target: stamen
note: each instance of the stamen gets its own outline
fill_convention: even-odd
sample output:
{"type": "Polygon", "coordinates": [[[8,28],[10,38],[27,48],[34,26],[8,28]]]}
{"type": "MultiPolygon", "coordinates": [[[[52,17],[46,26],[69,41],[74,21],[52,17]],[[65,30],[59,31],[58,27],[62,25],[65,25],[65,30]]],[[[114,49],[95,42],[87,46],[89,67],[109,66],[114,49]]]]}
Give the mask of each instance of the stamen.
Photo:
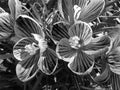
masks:
{"type": "Polygon", "coordinates": [[[71,37],[69,40],[70,44],[71,47],[77,49],[81,47],[80,42],[79,44],[80,38],[77,36],[73,36],[75,37],[71,37]]]}
{"type": "Polygon", "coordinates": [[[39,48],[37,44],[33,43],[31,44],[29,44],[25,46],[25,52],[27,52],[31,55],[34,55],[39,48]]]}

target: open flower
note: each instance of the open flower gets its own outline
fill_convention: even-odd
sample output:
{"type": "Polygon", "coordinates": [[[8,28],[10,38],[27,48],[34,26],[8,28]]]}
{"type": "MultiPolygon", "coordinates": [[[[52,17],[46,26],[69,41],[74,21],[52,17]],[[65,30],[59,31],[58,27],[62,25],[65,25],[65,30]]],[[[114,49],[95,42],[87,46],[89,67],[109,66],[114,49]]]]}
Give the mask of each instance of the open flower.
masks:
{"type": "Polygon", "coordinates": [[[119,33],[117,34],[113,37],[111,39],[111,43],[109,48],[108,51],[105,51],[102,56],[103,57],[105,58],[102,58],[103,62],[101,66],[102,66],[101,69],[102,70],[99,74],[99,75],[93,78],[94,81],[101,84],[102,82],[102,84],[107,83],[109,82],[112,87],[113,90],[118,90],[120,87],[119,88],[120,80],[120,38],[119,33]]]}
{"type": "Polygon", "coordinates": [[[54,50],[50,49],[47,44],[47,41],[45,39],[45,35],[40,24],[39,24],[32,18],[26,15],[21,15],[17,18],[16,22],[15,29],[16,36],[17,35],[20,39],[15,45],[13,49],[13,51],[14,57],[20,61],[17,65],[16,68],[16,73],[18,77],[21,81],[27,81],[34,77],[39,69],[44,73],[48,75],[51,75],[55,70],[57,66],[58,60],[57,56],[54,50]]]}
{"type": "Polygon", "coordinates": [[[108,52],[107,53],[108,58],[108,62],[110,69],[112,72],[120,75],[120,36],[118,35],[116,35],[113,39],[112,37],[111,44],[111,45],[108,52]]]}
{"type": "Polygon", "coordinates": [[[103,9],[105,5],[105,1],[103,0],[59,0],[58,3],[58,8],[61,15],[65,20],[66,21],[72,23],[77,20],[77,21],[80,20],[88,23],[92,21],[100,14],[103,9]]]}
{"type": "Polygon", "coordinates": [[[102,51],[102,49],[108,46],[110,42],[110,41],[109,37],[105,36],[96,38],[94,39],[92,36],[92,30],[91,28],[87,23],[79,21],[80,22],[77,22],[71,26],[68,32],[69,36],[69,38],[65,38],[61,39],[57,46],[57,47],[56,51],[59,58],[64,60],[64,61],[68,62],[68,66],[70,69],[70,70],[79,75],[83,75],[87,74],[91,72],[94,65],[94,58],[93,54],[97,53],[102,51]]]}
{"type": "Polygon", "coordinates": [[[105,4],[105,1],[103,0],[58,0],[58,8],[61,15],[63,19],[63,21],[59,21],[56,23],[54,23],[52,30],[52,37],[55,43],[56,43],[65,36],[70,37],[68,36],[67,36],[68,30],[71,26],[73,24],[79,21],[80,21],[84,22],[89,23],[95,19],[97,18],[104,8],[105,4]]]}

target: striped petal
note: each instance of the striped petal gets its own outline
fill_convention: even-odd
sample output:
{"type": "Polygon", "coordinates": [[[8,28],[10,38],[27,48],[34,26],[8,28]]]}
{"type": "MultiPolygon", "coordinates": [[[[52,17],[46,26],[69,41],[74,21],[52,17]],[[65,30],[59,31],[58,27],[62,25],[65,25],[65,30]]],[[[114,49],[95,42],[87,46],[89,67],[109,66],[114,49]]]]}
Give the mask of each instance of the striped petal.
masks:
{"type": "Polygon", "coordinates": [[[67,25],[63,23],[57,23],[53,25],[52,31],[51,34],[52,32],[52,37],[56,43],[57,42],[59,41],[63,38],[69,38],[67,25]]]}
{"type": "Polygon", "coordinates": [[[105,48],[106,47],[110,46],[110,40],[109,36],[108,36],[104,35],[106,36],[96,37],[98,38],[93,38],[91,42],[85,46],[84,45],[84,50],[94,50],[94,51],[105,48]]]}
{"type": "Polygon", "coordinates": [[[90,22],[97,18],[97,17],[102,11],[105,5],[105,1],[103,0],[88,0],[84,7],[81,9],[81,12],[79,17],[78,20],[81,20],[86,22],[90,22]]]}
{"type": "Polygon", "coordinates": [[[63,40],[60,40],[59,44],[57,45],[56,52],[59,58],[67,62],[71,62],[69,61],[73,60],[74,56],[75,58],[76,53],[76,49],[72,48],[71,47],[69,43],[69,40],[65,38],[61,39],[63,40]]]}
{"type": "Polygon", "coordinates": [[[111,71],[115,73],[120,75],[120,46],[116,48],[109,53],[108,60],[111,71]]]}
{"type": "Polygon", "coordinates": [[[57,67],[58,63],[58,59],[56,54],[55,51],[51,50],[53,49],[47,48],[46,50],[40,58],[39,63],[38,61],[38,66],[41,71],[46,74],[49,75],[53,74],[57,67]]]}
{"type": "Polygon", "coordinates": [[[0,13],[0,36],[2,32],[3,33],[4,33],[8,36],[12,35],[10,34],[13,33],[13,28],[11,20],[10,22],[10,17],[8,13],[4,12],[5,13],[0,13]]]}
{"type": "Polygon", "coordinates": [[[72,0],[74,5],[77,5],[81,8],[83,8],[85,5],[87,1],[88,0],[72,0]]]}
{"type": "Polygon", "coordinates": [[[120,36],[118,35],[117,35],[111,39],[111,43],[109,48],[109,52],[115,49],[115,48],[120,46],[120,36]]]}
{"type": "Polygon", "coordinates": [[[44,34],[42,30],[40,25],[32,18],[26,15],[21,15],[17,18],[16,22],[15,29],[16,36],[17,35],[22,38],[23,37],[33,37],[32,33],[33,34],[38,34],[42,37],[44,37],[44,34]]]}
{"type": "Polygon", "coordinates": [[[118,75],[114,73],[113,72],[110,79],[111,85],[113,90],[119,90],[120,88],[120,75],[118,75]]]}
{"type": "Polygon", "coordinates": [[[59,0],[58,3],[58,9],[61,15],[65,20],[66,21],[71,23],[71,25],[74,21],[74,11],[73,6],[74,8],[72,1],[73,0],[59,0]]]}
{"type": "Polygon", "coordinates": [[[16,67],[16,72],[18,79],[22,81],[23,82],[25,82],[31,79],[35,76],[38,71],[38,67],[37,64],[40,57],[40,55],[39,50],[35,55],[31,56],[28,58],[18,63],[16,67]]]}
{"type": "Polygon", "coordinates": [[[68,33],[69,33],[70,37],[78,36],[80,39],[81,40],[82,40],[85,46],[86,44],[87,46],[88,42],[89,44],[92,38],[92,29],[91,28],[87,23],[79,21],[80,22],[78,22],[71,26],[68,33]]]}
{"type": "Polygon", "coordinates": [[[39,43],[32,38],[23,38],[19,40],[14,46],[13,50],[13,54],[15,58],[21,61],[25,60],[29,58],[33,55],[36,54],[37,48],[38,50],[37,43],[39,43]]]}
{"type": "Polygon", "coordinates": [[[88,55],[81,51],[79,51],[74,59],[69,62],[68,66],[72,72],[74,72],[76,74],[80,75],[84,75],[89,74],[92,70],[94,65],[94,61],[93,57],[92,57],[89,55],[88,55]]]}

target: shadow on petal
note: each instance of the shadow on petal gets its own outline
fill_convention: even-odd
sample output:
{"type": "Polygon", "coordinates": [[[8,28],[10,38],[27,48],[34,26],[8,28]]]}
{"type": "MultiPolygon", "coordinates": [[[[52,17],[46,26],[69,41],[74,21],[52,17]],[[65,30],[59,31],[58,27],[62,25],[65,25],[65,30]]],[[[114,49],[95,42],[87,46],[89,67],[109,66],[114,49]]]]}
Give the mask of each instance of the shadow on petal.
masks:
{"type": "Polygon", "coordinates": [[[58,63],[58,58],[55,52],[56,51],[51,50],[53,49],[47,48],[46,50],[40,58],[38,64],[39,69],[44,73],[48,75],[49,75],[53,74],[57,67],[58,63]]]}
{"type": "Polygon", "coordinates": [[[89,55],[88,55],[81,51],[79,51],[76,56],[73,60],[74,61],[69,62],[68,66],[73,73],[80,75],[84,75],[89,74],[92,70],[94,65],[94,61],[93,57],[92,57],[89,55]]]}
{"type": "Polygon", "coordinates": [[[37,54],[30,57],[29,58],[18,63],[16,67],[16,72],[18,79],[22,81],[23,82],[25,82],[33,78],[36,74],[38,70],[38,68],[37,64],[39,59],[39,54],[40,56],[39,51],[37,54]]]}

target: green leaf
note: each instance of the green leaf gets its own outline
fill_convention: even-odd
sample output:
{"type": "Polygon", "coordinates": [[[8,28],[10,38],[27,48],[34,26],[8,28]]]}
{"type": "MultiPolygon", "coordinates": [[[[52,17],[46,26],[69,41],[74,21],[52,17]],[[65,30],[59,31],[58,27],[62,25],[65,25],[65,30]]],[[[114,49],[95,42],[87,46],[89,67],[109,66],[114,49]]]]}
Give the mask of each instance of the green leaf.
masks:
{"type": "Polygon", "coordinates": [[[72,24],[73,24],[74,20],[74,8],[72,7],[74,7],[72,3],[72,0],[58,0],[58,9],[60,13],[65,20],[66,21],[72,24]]]}

